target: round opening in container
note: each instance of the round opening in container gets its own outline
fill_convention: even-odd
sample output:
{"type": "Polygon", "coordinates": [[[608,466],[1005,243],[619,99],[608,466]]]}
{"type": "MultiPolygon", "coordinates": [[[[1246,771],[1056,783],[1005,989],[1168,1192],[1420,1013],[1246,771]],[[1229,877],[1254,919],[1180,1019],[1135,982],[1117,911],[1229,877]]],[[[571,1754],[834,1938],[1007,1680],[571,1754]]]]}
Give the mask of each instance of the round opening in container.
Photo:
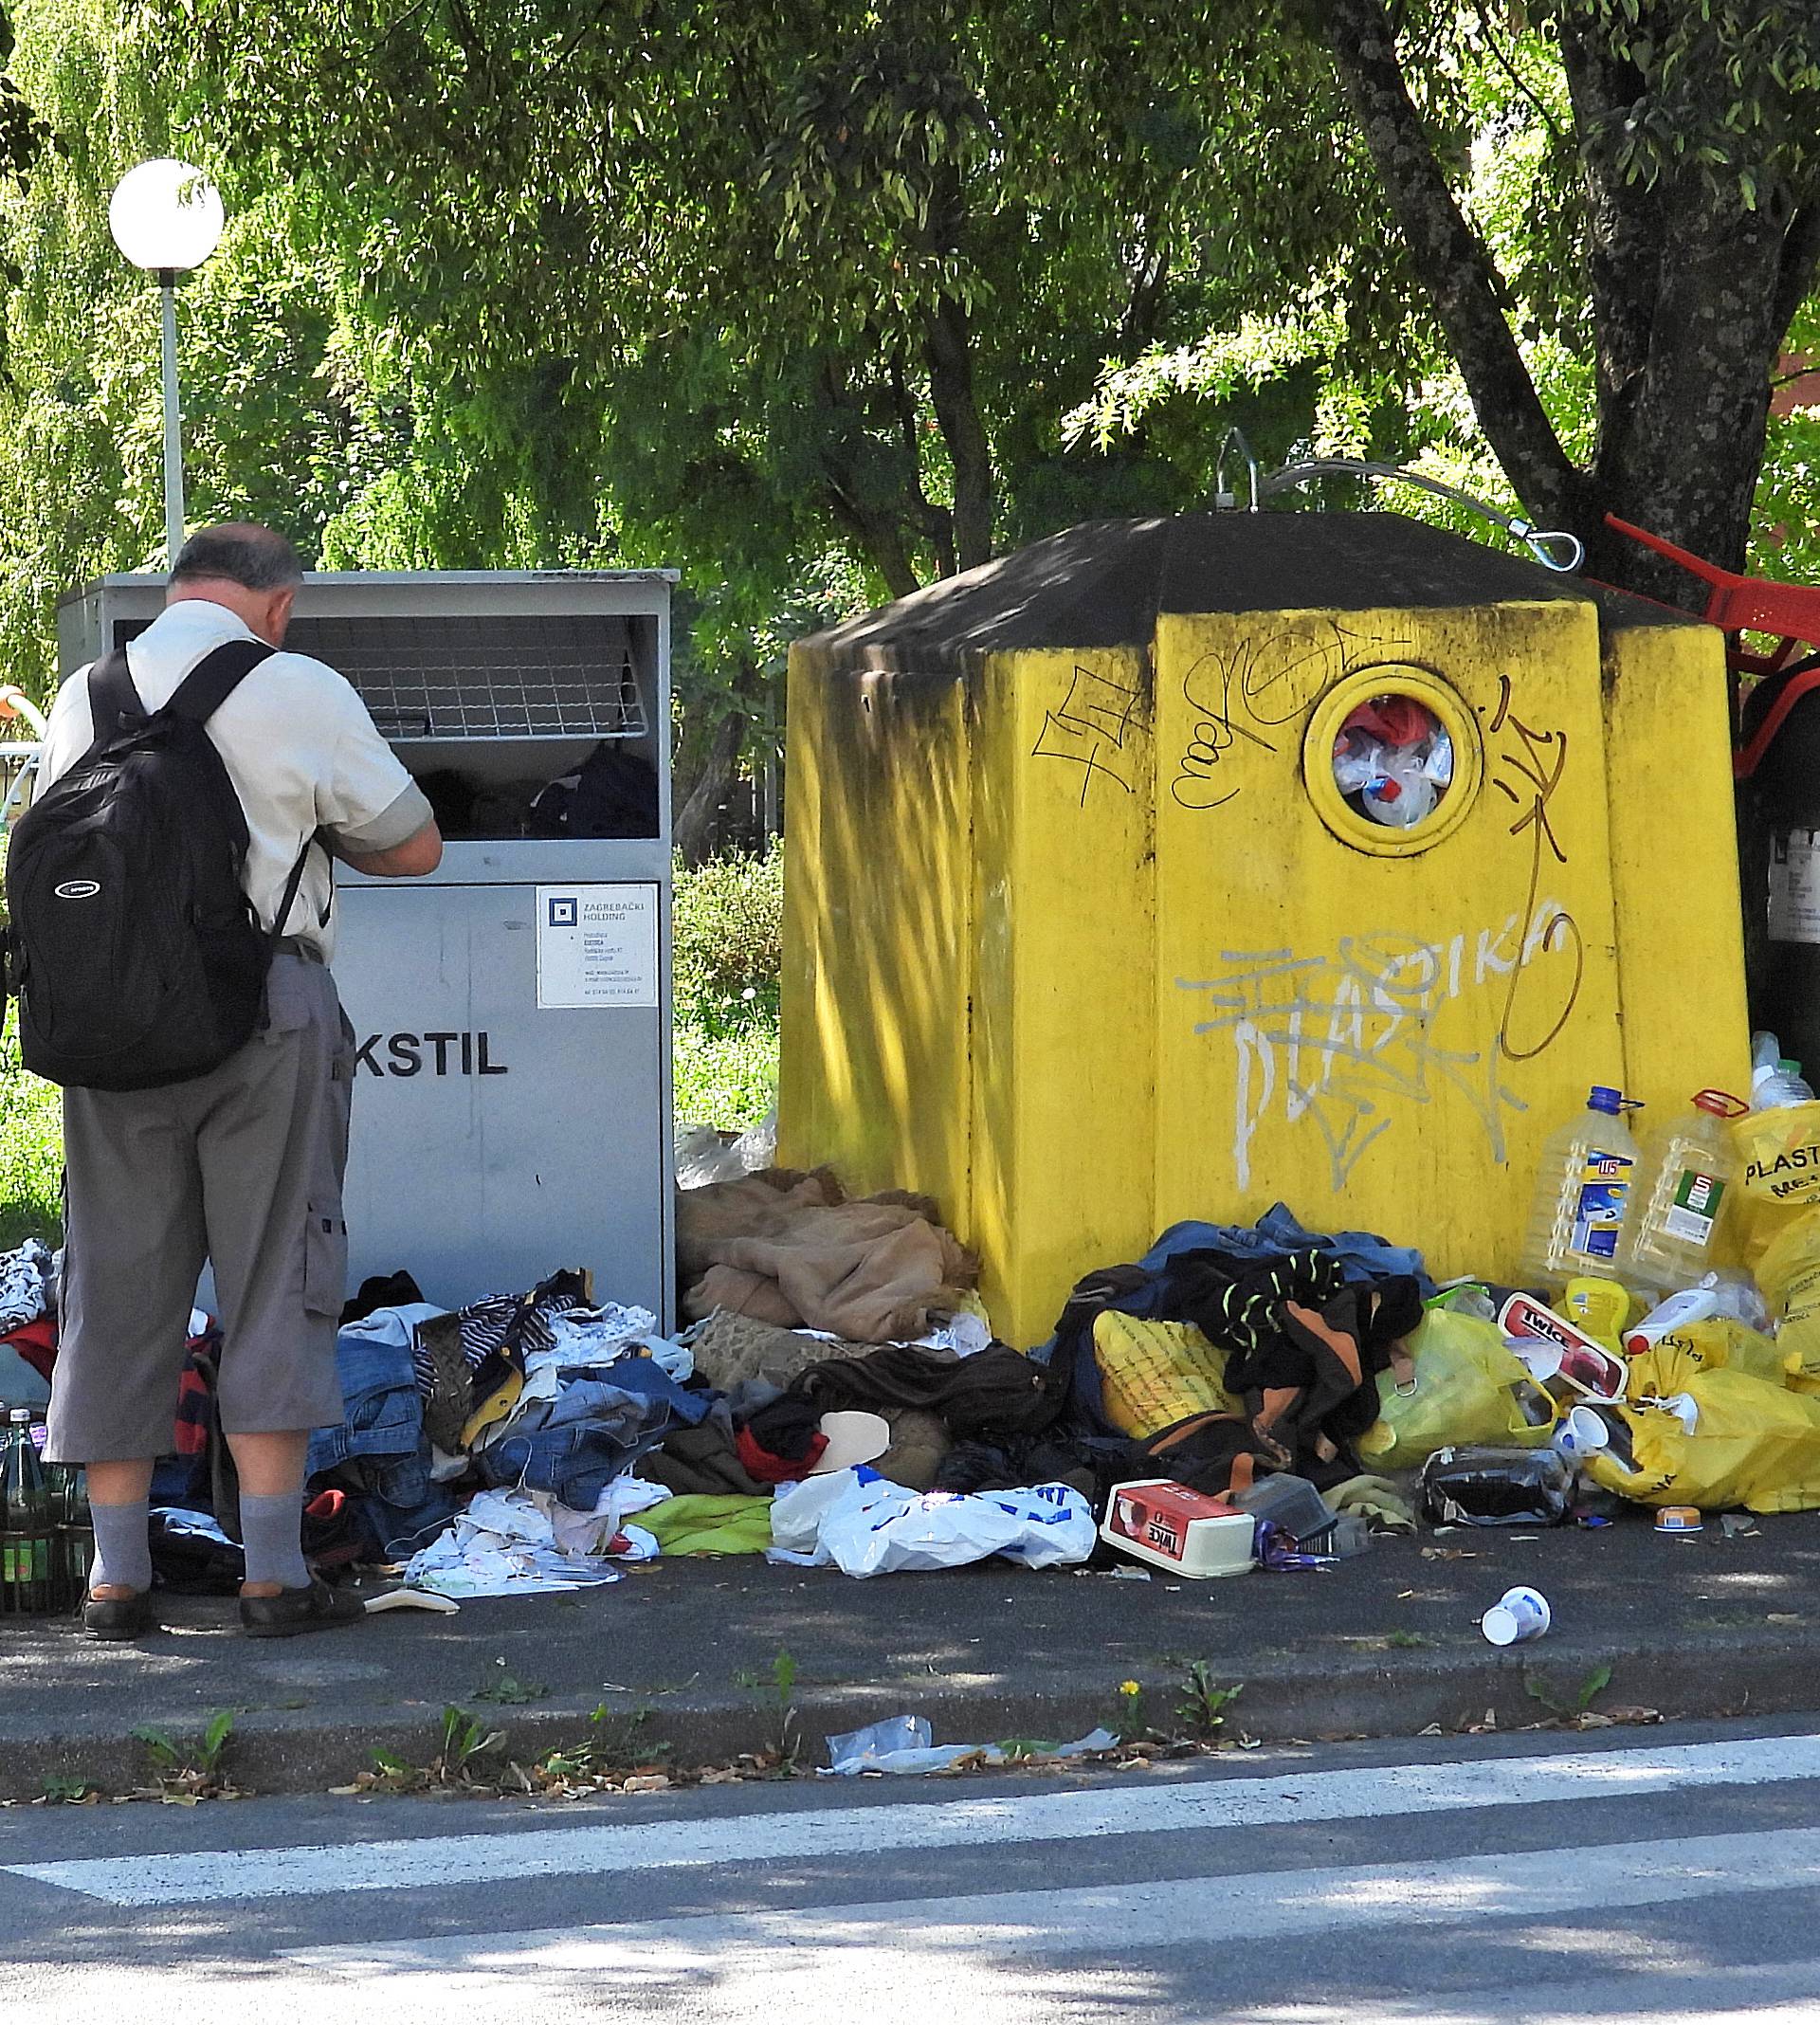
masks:
{"type": "Polygon", "coordinates": [[[1413,696],[1389,690],[1357,702],[1338,724],[1332,749],[1333,778],[1342,799],[1351,811],[1388,830],[1410,832],[1434,819],[1454,786],[1456,757],[1452,736],[1433,709],[1413,696]]]}

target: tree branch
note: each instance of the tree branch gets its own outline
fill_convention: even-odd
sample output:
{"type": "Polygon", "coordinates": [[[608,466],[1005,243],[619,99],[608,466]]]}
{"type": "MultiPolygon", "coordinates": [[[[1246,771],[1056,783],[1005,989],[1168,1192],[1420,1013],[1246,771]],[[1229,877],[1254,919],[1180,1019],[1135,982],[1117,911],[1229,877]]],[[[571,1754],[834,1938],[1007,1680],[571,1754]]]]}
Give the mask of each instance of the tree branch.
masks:
{"type": "Polygon", "coordinates": [[[1509,480],[1533,517],[1569,526],[1579,517],[1580,475],[1560,445],[1504,316],[1502,281],[1485,246],[1464,216],[1451,192],[1405,82],[1392,27],[1382,0],[1325,0],[1325,32],[1340,77],[1420,279],[1463,372],[1478,418],[1509,480]]]}

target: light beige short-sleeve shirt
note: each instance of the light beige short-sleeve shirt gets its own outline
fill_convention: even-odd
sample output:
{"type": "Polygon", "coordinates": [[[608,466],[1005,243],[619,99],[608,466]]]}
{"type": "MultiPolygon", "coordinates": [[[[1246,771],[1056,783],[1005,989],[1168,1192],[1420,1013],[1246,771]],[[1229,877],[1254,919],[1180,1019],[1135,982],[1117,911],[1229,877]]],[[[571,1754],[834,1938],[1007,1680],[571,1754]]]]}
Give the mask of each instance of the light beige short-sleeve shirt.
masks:
{"type": "MultiPolygon", "coordinates": [[[[374,725],[362,699],[342,675],[309,656],[281,650],[245,677],[206,726],[240,798],[250,833],[246,885],[263,925],[270,930],[304,843],[320,828],[352,851],[378,852],[403,843],[432,819],[428,802],[374,725]]],[[[183,599],[170,606],[126,648],[128,664],[140,702],[148,712],[162,708],[205,656],[226,642],[255,637],[236,614],[206,599],[183,599]]],[[[85,667],[64,684],[52,707],[38,776],[40,792],[82,758],[94,740],[85,667]]],[[[333,955],[332,876],[324,852],[311,850],[298,897],[281,932],[315,947],[326,960],[333,955]]]]}

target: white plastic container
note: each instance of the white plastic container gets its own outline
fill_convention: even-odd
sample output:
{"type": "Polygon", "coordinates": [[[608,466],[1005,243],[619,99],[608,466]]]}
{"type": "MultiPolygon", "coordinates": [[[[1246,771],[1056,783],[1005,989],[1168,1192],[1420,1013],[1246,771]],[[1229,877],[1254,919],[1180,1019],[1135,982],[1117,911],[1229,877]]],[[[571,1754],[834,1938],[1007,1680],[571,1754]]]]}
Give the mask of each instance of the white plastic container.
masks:
{"type": "Polygon", "coordinates": [[[1693,1108],[1657,1134],[1645,1136],[1643,1167],[1636,1186],[1634,1207],[1618,1262],[1618,1277],[1629,1286],[1664,1289],[1687,1286],[1708,1270],[1720,1223],[1733,1197],[1740,1164],[1728,1122],[1750,1107],[1720,1090],[1702,1089],[1692,1100],[1693,1108]]]}
{"type": "Polygon", "coordinates": [[[1718,1314],[1720,1303],[1718,1288],[1696,1286],[1672,1295],[1652,1309],[1624,1336],[1625,1352],[1633,1357],[1642,1355],[1672,1332],[1713,1318],[1718,1314]]]}
{"type": "Polygon", "coordinates": [[[1100,1531],[1102,1540],[1135,1558],[1192,1578],[1208,1578],[1242,1574],[1253,1567],[1256,1523],[1250,1514],[1236,1510],[1228,1503],[1164,1478],[1122,1483],[1113,1490],[1100,1531]]]}
{"type": "Polygon", "coordinates": [[[1627,1232],[1642,1153],[1624,1117],[1625,1101],[1618,1089],[1596,1085],[1590,1093],[1587,1109],[1551,1136],[1543,1151],[1521,1272],[1526,1283],[1558,1291],[1574,1277],[1611,1273],[1627,1232]]]}

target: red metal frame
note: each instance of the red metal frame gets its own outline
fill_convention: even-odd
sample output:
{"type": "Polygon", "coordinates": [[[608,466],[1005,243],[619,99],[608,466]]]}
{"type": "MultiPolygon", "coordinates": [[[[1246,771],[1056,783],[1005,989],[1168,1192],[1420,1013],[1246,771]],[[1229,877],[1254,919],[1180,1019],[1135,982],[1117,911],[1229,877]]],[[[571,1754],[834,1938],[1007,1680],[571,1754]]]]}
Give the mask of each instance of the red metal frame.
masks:
{"type": "MultiPolygon", "coordinates": [[[[1750,631],[1775,636],[1778,645],[1768,655],[1751,650],[1737,637],[1728,640],[1728,664],[1734,673],[1759,678],[1781,673],[1800,646],[1820,649],[1820,589],[1746,577],[1718,567],[1644,529],[1607,513],[1606,524],[1686,569],[1709,587],[1703,618],[1733,636],[1750,631]]],[[[1735,777],[1750,778],[1798,701],[1820,686],[1820,666],[1793,676],[1783,686],[1751,739],[1735,756],[1735,777]]]]}

